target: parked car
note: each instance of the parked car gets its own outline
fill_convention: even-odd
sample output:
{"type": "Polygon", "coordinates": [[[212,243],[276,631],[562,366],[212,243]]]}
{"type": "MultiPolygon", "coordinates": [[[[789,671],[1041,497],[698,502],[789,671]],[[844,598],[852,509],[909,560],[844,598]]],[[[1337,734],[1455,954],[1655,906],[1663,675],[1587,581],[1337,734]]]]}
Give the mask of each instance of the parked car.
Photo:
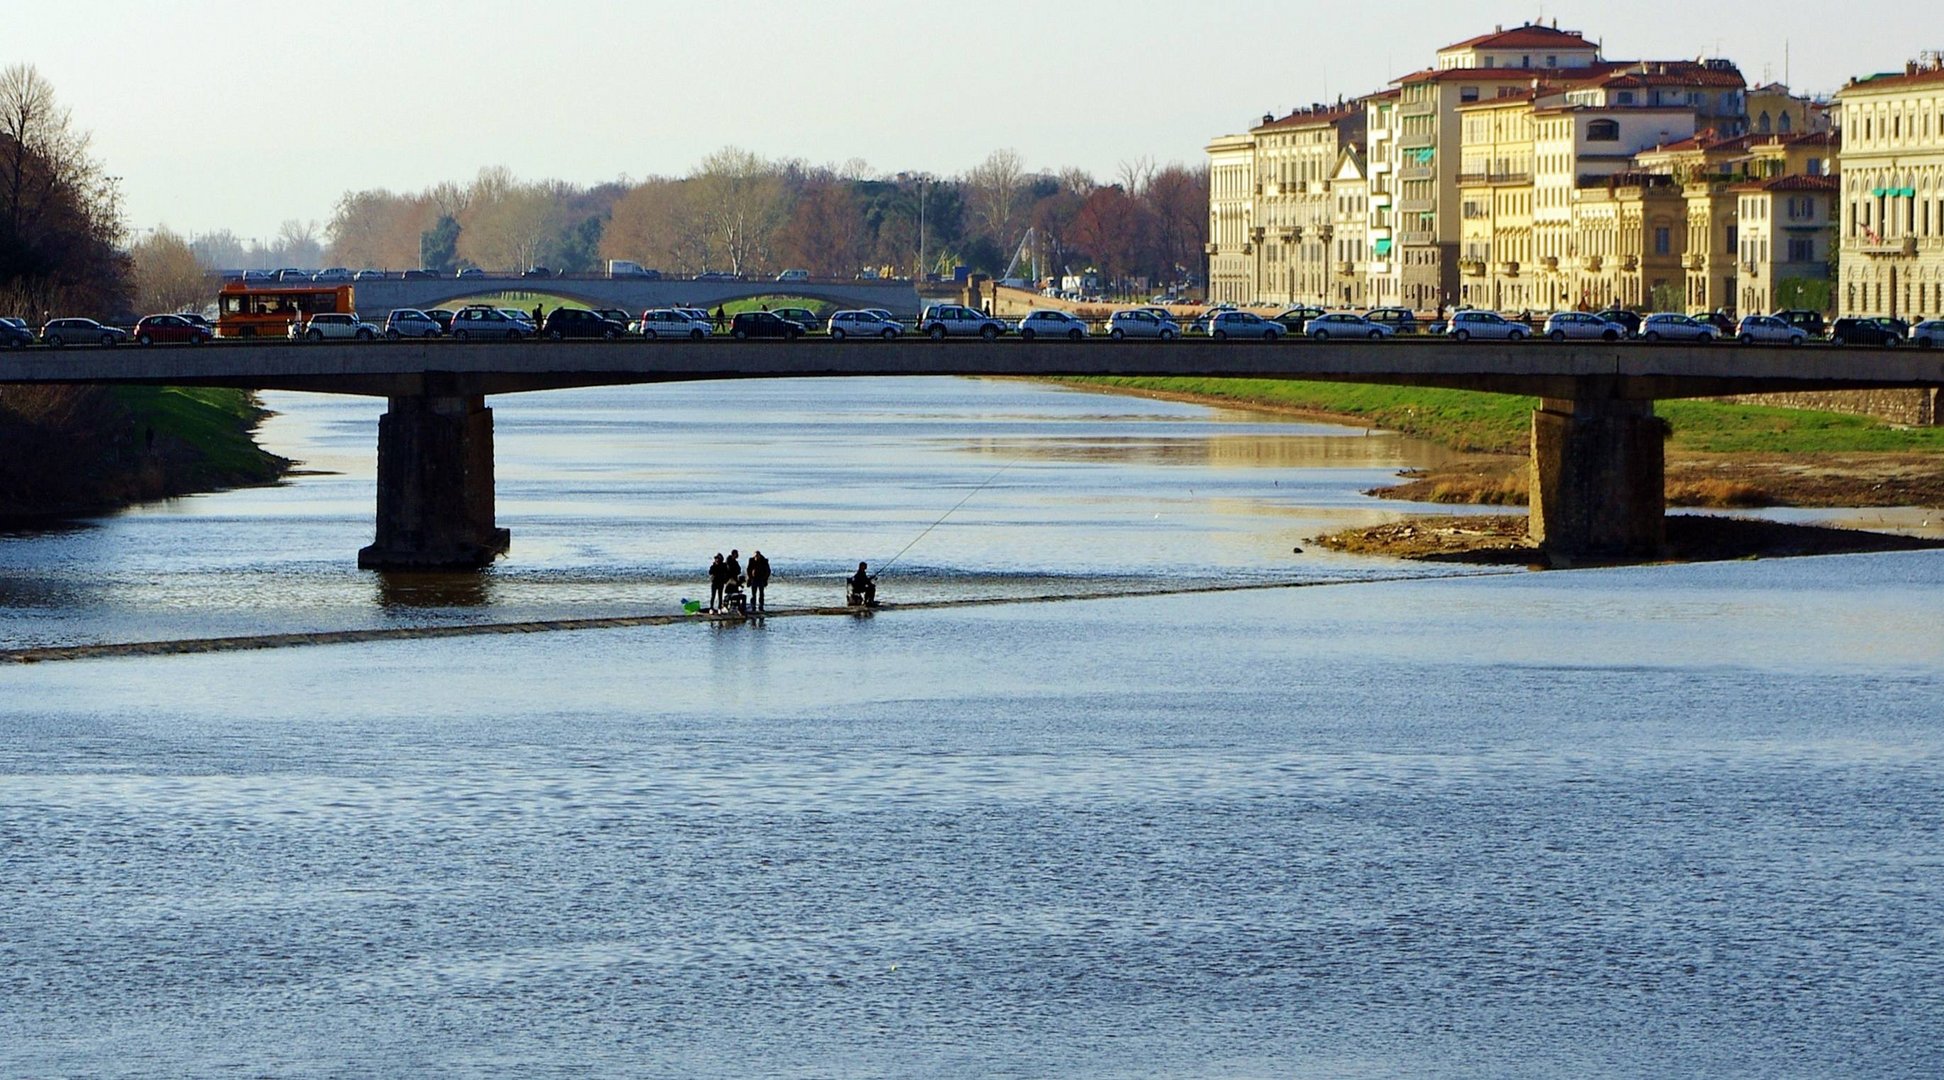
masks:
{"type": "MultiPolygon", "coordinates": [[[[444,276],[433,270],[418,268],[405,270],[400,277],[405,280],[435,280],[440,279],[444,276]]],[[[383,271],[371,271],[381,278],[385,276],[383,271]]],[[[454,276],[464,276],[460,274],[454,276]]]]}
{"type": "Polygon", "coordinates": [[[801,324],[784,318],[772,312],[762,311],[736,313],[731,323],[730,334],[736,341],[754,338],[780,338],[793,341],[805,334],[805,327],[801,324]]]}
{"type": "Polygon", "coordinates": [[[1596,313],[1595,317],[1622,326],[1629,337],[1637,336],[1642,321],[1642,316],[1636,312],[1619,308],[1612,308],[1596,313]]]}
{"type": "Polygon", "coordinates": [[[178,312],[180,317],[190,322],[207,329],[214,335],[215,327],[203,314],[191,312],[178,312]]]}
{"type": "Polygon", "coordinates": [[[1807,339],[1806,332],[1778,317],[1758,315],[1749,315],[1742,319],[1737,327],[1736,338],[1743,344],[1766,343],[1780,343],[1794,346],[1803,344],[1807,339]]]}
{"type": "Polygon", "coordinates": [[[936,340],[952,336],[978,336],[990,342],[1010,329],[1004,321],[963,305],[951,304],[935,304],[927,307],[920,315],[918,330],[936,340]]]}
{"type": "Polygon", "coordinates": [[[714,318],[706,309],[691,307],[677,307],[676,310],[686,315],[691,319],[706,324],[711,324],[714,318]]]}
{"type": "Polygon", "coordinates": [[[275,280],[279,282],[308,282],[312,280],[312,273],[303,270],[292,268],[278,269],[275,274],[275,280]]]}
{"type": "Polygon", "coordinates": [[[842,310],[832,314],[827,323],[828,334],[834,340],[842,340],[849,336],[874,337],[890,341],[901,336],[905,329],[902,325],[872,312],[860,310],[842,310]]]}
{"type": "Polygon", "coordinates": [[[134,339],[143,346],[159,343],[178,343],[201,344],[214,339],[213,330],[206,325],[200,325],[179,314],[159,314],[147,316],[138,321],[134,329],[134,339]]]}
{"type": "MultiPolygon", "coordinates": [[[[356,271],[353,275],[353,281],[384,280],[389,275],[383,270],[366,268],[356,271]]],[[[436,277],[431,272],[427,271],[415,271],[424,277],[436,277]]],[[[406,279],[412,279],[414,272],[408,270],[402,276],[406,279]]]]}
{"type": "Polygon", "coordinates": [[[777,307],[772,311],[781,317],[798,323],[810,329],[822,326],[826,322],[809,309],[798,307],[777,307]]]}
{"type": "Polygon", "coordinates": [[[468,305],[454,313],[450,326],[450,334],[454,339],[463,341],[476,337],[481,338],[519,340],[534,333],[531,322],[513,318],[500,309],[485,305],[468,305]]]}
{"type": "Polygon", "coordinates": [[[1732,335],[1736,328],[1736,321],[1724,311],[1718,310],[1695,317],[1699,321],[1714,327],[1720,336],[1732,335]]]}
{"type": "Polygon", "coordinates": [[[659,338],[701,340],[711,335],[713,329],[708,319],[697,320],[682,310],[668,308],[644,310],[638,323],[638,334],[650,340],[659,338]]]}
{"type": "Polygon", "coordinates": [[[1304,334],[1313,340],[1324,341],[1333,338],[1353,338],[1378,339],[1389,338],[1395,334],[1393,327],[1384,323],[1371,321],[1363,315],[1347,312],[1336,312],[1313,317],[1306,322],[1304,334]]]}
{"type": "Polygon", "coordinates": [[[0,346],[13,349],[22,348],[35,343],[35,333],[17,320],[0,321],[0,346]]]}
{"type": "Polygon", "coordinates": [[[48,346],[59,347],[69,344],[97,343],[106,346],[110,346],[126,342],[129,338],[127,332],[117,327],[107,326],[89,318],[62,318],[52,320],[43,326],[39,337],[48,346]]]}
{"type": "Polygon", "coordinates": [[[1852,345],[1868,345],[1896,348],[1909,338],[1909,328],[1902,320],[1888,317],[1873,317],[1869,318],[1839,318],[1830,327],[1830,343],[1837,346],[1852,345]]]}
{"type": "Polygon", "coordinates": [[[1543,333],[1552,341],[1581,340],[1598,340],[1613,342],[1629,336],[1628,330],[1622,325],[1597,315],[1578,312],[1562,312],[1551,315],[1544,324],[1543,333]]]}
{"type": "Polygon", "coordinates": [[[445,328],[427,312],[417,309],[393,309],[387,316],[385,336],[393,341],[403,338],[433,338],[441,336],[445,328]]]}
{"type": "Polygon", "coordinates": [[[1378,307],[1369,309],[1364,315],[1368,321],[1390,327],[1396,334],[1412,334],[1420,332],[1415,312],[1410,309],[1402,307],[1378,307]]]}
{"type": "Polygon", "coordinates": [[[1031,340],[1043,336],[1079,340],[1090,336],[1090,329],[1085,321],[1063,311],[1048,309],[1034,310],[1018,322],[1017,331],[1022,340],[1031,340]]]}
{"type": "Polygon", "coordinates": [[[1494,311],[1474,310],[1458,310],[1449,315],[1447,335],[1453,339],[1461,342],[1473,339],[1523,341],[1531,336],[1531,329],[1523,323],[1508,319],[1494,311]]]}
{"type": "Polygon", "coordinates": [[[336,267],[319,271],[311,276],[311,280],[317,282],[328,282],[332,283],[350,281],[354,279],[352,272],[348,268],[336,267]]]}
{"type": "Polygon", "coordinates": [[[774,280],[780,282],[805,281],[811,277],[806,269],[785,269],[775,276],[774,280]]]}
{"type": "Polygon", "coordinates": [[[634,318],[624,309],[594,309],[595,314],[618,323],[626,327],[634,318]]]}
{"type": "Polygon", "coordinates": [[[241,280],[246,284],[256,284],[269,283],[277,281],[277,272],[268,270],[252,269],[242,271],[241,280]]]}
{"type": "Polygon", "coordinates": [[[1772,313],[1773,317],[1780,319],[1802,330],[1809,338],[1821,338],[1827,329],[1824,317],[1820,311],[1804,309],[1783,309],[1772,313]]]}
{"type": "Polygon", "coordinates": [[[723,282],[744,280],[744,275],[727,271],[719,271],[705,270],[695,276],[693,280],[704,282],[723,282]]]}
{"type": "Polygon", "coordinates": [[[1144,338],[1170,340],[1180,334],[1180,327],[1171,319],[1165,319],[1144,308],[1133,308],[1112,312],[1106,324],[1106,335],[1115,341],[1127,338],[1144,338]]]}
{"type": "Polygon", "coordinates": [[[1280,322],[1263,318],[1249,312],[1231,311],[1217,314],[1211,321],[1209,333],[1212,338],[1218,341],[1233,339],[1257,339],[1269,342],[1277,341],[1288,331],[1280,322]]]}
{"type": "Polygon", "coordinates": [[[1933,319],[1920,322],[1910,329],[1909,339],[1917,348],[1926,349],[1944,346],[1944,319],[1933,319]]]}
{"type": "Polygon", "coordinates": [[[329,339],[375,340],[381,332],[377,325],[360,320],[355,313],[316,313],[305,324],[292,323],[288,332],[291,338],[314,342],[329,339]]]}
{"type": "Polygon", "coordinates": [[[1287,309],[1273,316],[1273,320],[1283,326],[1287,332],[1294,334],[1302,334],[1309,320],[1326,314],[1324,309],[1312,306],[1295,306],[1287,309]]]}
{"type": "Polygon", "coordinates": [[[1720,339],[1721,331],[1711,323],[1679,313],[1653,313],[1642,322],[1640,337],[1651,342],[1666,340],[1711,343],[1720,339]]]}
{"type": "Polygon", "coordinates": [[[547,279],[555,276],[553,272],[548,268],[543,266],[534,266],[524,271],[520,276],[527,279],[547,279]]]}
{"type": "Polygon", "coordinates": [[[605,318],[593,311],[581,308],[559,307],[546,315],[542,332],[549,340],[580,339],[598,339],[617,340],[626,334],[626,323],[605,318]]]}
{"type": "Polygon", "coordinates": [[[503,314],[526,325],[529,332],[538,332],[532,313],[523,309],[510,307],[502,307],[497,309],[503,314]]]}
{"type": "Polygon", "coordinates": [[[448,309],[436,308],[434,309],[425,309],[424,314],[438,324],[442,332],[450,333],[451,325],[455,313],[448,309]]]}
{"type": "Polygon", "coordinates": [[[473,278],[481,278],[486,276],[485,271],[477,267],[465,267],[460,269],[456,272],[455,277],[460,279],[473,278]]]}

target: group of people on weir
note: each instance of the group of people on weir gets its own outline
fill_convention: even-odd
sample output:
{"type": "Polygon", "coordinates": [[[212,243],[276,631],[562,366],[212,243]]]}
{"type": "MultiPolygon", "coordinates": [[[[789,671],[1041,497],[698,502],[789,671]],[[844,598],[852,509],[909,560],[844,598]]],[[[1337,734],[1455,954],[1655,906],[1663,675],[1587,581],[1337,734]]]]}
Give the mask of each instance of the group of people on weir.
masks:
{"type": "MultiPolygon", "coordinates": [[[[706,610],[709,614],[759,615],[766,611],[766,590],[771,577],[770,563],[760,550],[754,550],[745,565],[741,559],[739,549],[731,549],[727,556],[717,552],[709,569],[710,596],[706,610]]],[[[868,562],[860,562],[855,574],[846,579],[846,595],[849,606],[876,607],[875,575],[869,572],[868,562]]]]}

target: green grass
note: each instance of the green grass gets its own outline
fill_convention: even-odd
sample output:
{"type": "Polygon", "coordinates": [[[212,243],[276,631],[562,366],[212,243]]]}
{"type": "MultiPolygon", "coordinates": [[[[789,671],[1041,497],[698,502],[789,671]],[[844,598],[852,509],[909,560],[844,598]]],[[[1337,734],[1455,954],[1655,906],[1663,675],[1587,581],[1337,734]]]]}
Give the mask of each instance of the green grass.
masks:
{"type": "Polygon", "coordinates": [[[757,296],[723,302],[722,306],[729,317],[742,312],[766,309],[773,310],[782,307],[806,308],[817,314],[819,320],[827,320],[830,314],[839,308],[827,302],[792,295],[778,294],[757,296]]]}
{"type": "Polygon", "coordinates": [[[116,387],[116,398],[129,412],[136,431],[151,427],[158,437],[170,436],[194,448],[199,454],[200,468],[212,477],[229,482],[273,479],[280,473],[283,461],[257,447],[251,434],[260,412],[247,391],[231,389],[140,386],[116,387]]]}
{"type": "MultiPolygon", "coordinates": [[[[1439,389],[1278,380],[1102,377],[1065,380],[1079,385],[1186,394],[1245,405],[1264,405],[1337,415],[1427,439],[1464,451],[1523,453],[1529,448],[1530,416],[1538,401],[1533,398],[1439,389]]],[[[1944,451],[1944,428],[1898,429],[1872,418],[1794,409],[1687,400],[1658,402],[1656,412],[1672,426],[1671,448],[1692,452],[1739,453],[1916,452],[1944,451]]]]}

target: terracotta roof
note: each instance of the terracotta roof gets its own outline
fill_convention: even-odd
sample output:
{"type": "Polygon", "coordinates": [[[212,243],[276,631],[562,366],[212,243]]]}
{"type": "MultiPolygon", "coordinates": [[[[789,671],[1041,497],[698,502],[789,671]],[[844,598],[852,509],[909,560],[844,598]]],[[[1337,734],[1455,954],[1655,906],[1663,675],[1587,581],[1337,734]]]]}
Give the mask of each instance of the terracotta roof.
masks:
{"type": "Polygon", "coordinates": [[[1732,137],[1723,137],[1718,129],[1710,127],[1701,131],[1691,138],[1658,146],[1647,152],[1718,151],[1746,151],[1762,146],[1817,145],[1835,147],[1840,145],[1840,136],[1833,132],[1807,132],[1791,134],[1769,133],[1750,133],[1732,137]]]}
{"type": "Polygon", "coordinates": [[[1425,69],[1392,81],[1396,86],[1440,82],[1530,82],[1536,79],[1547,81],[1545,76],[1564,69],[1530,69],[1505,67],[1501,68],[1475,68],[1425,69]]]}
{"type": "Polygon", "coordinates": [[[1738,191],[1801,192],[1834,193],[1840,190],[1840,180],[1831,176],[1813,176],[1793,174],[1761,180],[1750,181],[1729,186],[1729,190],[1738,191]]]}
{"type": "Polygon", "coordinates": [[[1944,82],[1944,67],[1917,69],[1912,65],[1903,72],[1878,74],[1853,80],[1838,92],[1838,96],[1853,91],[1872,91],[1901,89],[1906,87],[1944,82]]]}
{"type": "Polygon", "coordinates": [[[1578,31],[1563,31],[1535,23],[1507,30],[1501,30],[1449,45],[1438,51],[1442,53],[1466,49],[1489,48],[1518,49],[1525,48],[1542,49],[1547,48],[1593,50],[1597,48],[1596,44],[1586,41],[1578,31]]]}

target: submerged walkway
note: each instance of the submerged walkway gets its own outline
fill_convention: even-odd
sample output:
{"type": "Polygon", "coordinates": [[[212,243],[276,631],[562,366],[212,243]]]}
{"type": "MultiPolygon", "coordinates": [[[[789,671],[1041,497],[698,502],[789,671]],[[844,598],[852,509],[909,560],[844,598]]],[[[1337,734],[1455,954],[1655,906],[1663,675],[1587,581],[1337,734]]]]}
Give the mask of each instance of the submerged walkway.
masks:
{"type": "Polygon", "coordinates": [[[0,650],[0,664],[30,664],[82,660],[184,655],[445,638],[623,629],[704,623],[735,624],[772,619],[849,616],[1096,600],[1181,596],[1412,581],[1437,581],[1524,573],[1520,570],[1496,570],[1446,574],[1415,574],[1328,580],[1297,580],[1190,587],[890,603],[868,609],[839,606],[781,609],[750,617],[682,613],[419,626],[36,647],[0,650]]]}

